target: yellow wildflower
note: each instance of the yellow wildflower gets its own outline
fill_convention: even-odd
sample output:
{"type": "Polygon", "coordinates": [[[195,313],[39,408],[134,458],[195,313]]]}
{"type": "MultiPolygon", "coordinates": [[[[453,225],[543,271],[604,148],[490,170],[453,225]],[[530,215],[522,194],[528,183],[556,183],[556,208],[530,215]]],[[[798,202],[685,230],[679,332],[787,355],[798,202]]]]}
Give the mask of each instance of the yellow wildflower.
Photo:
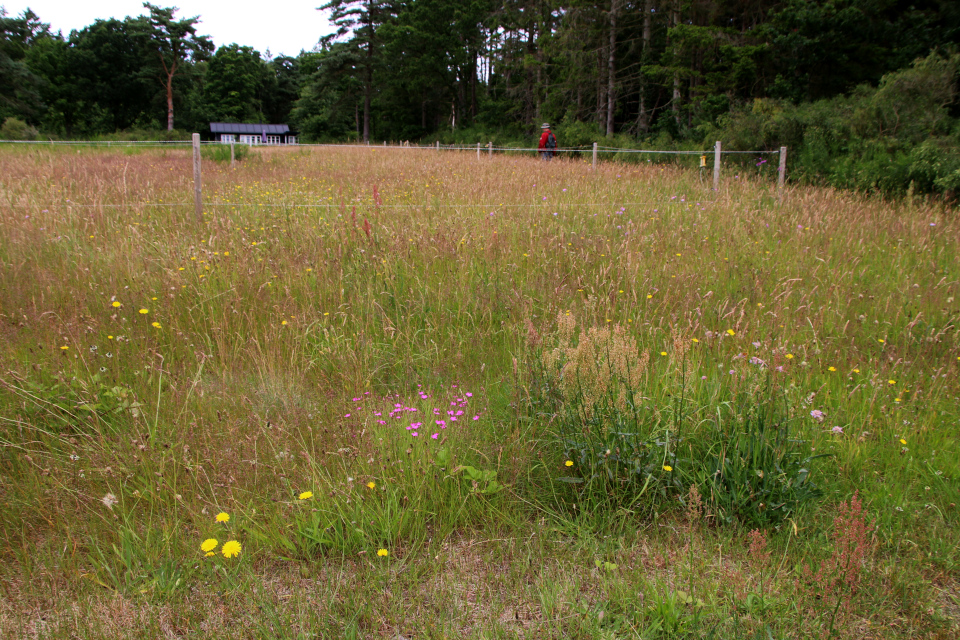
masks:
{"type": "Polygon", "coordinates": [[[241,544],[237,541],[227,541],[223,546],[221,551],[225,558],[230,558],[235,557],[239,555],[242,549],[241,544]]]}
{"type": "Polygon", "coordinates": [[[312,498],[314,494],[310,491],[306,491],[301,493],[300,493],[298,497],[299,500],[305,500],[310,499],[312,498]]]}
{"type": "Polygon", "coordinates": [[[216,517],[216,522],[221,523],[227,523],[230,519],[230,515],[225,512],[219,512],[216,517]]]}
{"type": "Polygon", "coordinates": [[[389,554],[388,550],[382,548],[377,551],[377,556],[380,557],[385,557],[389,555],[389,554]]]}
{"type": "Polygon", "coordinates": [[[203,541],[201,545],[201,550],[205,552],[210,552],[216,548],[219,543],[217,539],[211,538],[203,541]]]}

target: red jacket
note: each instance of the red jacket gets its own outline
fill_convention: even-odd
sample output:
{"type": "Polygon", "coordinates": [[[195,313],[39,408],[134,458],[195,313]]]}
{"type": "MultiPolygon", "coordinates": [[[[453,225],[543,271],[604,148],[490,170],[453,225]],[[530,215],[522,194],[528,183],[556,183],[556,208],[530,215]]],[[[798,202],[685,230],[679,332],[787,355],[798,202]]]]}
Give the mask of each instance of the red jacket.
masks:
{"type": "Polygon", "coordinates": [[[542,134],[539,143],[538,150],[546,150],[546,144],[548,137],[551,132],[550,129],[546,129],[542,134]]]}

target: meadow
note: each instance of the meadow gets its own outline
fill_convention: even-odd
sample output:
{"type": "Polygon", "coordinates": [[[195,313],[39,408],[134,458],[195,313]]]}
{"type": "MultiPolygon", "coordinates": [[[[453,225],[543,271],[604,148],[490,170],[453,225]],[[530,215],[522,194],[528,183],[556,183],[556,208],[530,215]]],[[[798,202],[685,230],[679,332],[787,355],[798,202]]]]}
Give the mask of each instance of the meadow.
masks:
{"type": "Polygon", "coordinates": [[[782,194],[752,163],[725,166],[718,193],[691,165],[555,160],[414,149],[257,149],[236,165],[205,160],[203,223],[194,220],[190,150],[0,147],[0,636],[14,638],[812,638],[955,638],[960,632],[958,396],[960,279],[957,210],[918,198],[894,201],[828,189],[787,187],[782,194]]]}

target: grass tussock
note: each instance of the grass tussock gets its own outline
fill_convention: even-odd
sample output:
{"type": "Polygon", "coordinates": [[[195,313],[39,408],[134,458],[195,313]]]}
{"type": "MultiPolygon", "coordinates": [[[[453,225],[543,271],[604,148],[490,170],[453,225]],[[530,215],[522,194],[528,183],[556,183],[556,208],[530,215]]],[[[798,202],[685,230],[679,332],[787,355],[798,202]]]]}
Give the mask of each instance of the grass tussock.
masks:
{"type": "Polygon", "coordinates": [[[952,210],[813,188],[772,192],[769,185],[726,174],[718,194],[681,167],[553,162],[416,149],[262,150],[237,164],[205,162],[203,223],[195,221],[188,150],[0,149],[0,515],[0,635],[36,637],[624,637],[955,637],[958,629],[957,438],[958,412],[958,223],[952,210]]]}

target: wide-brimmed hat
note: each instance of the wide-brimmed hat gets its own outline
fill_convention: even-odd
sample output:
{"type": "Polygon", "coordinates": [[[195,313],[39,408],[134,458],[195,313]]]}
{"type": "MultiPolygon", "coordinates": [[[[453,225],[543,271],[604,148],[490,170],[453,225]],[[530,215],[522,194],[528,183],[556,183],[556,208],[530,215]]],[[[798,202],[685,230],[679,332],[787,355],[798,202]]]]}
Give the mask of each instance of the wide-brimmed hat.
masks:
{"type": "Polygon", "coordinates": [[[541,129],[549,129],[550,127],[549,123],[544,123],[541,125],[541,129]]]}

